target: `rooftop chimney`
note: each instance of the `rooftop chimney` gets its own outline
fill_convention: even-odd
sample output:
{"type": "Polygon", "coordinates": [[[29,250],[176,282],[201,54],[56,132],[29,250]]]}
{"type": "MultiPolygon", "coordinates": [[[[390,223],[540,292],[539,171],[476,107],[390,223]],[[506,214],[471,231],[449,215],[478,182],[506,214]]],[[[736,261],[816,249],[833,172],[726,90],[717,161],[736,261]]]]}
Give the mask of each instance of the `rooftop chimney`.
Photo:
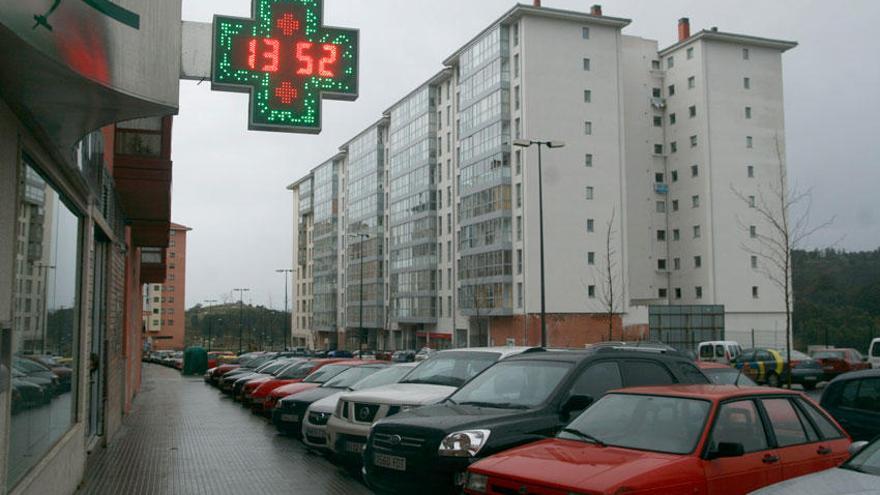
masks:
{"type": "Polygon", "coordinates": [[[533,0],[533,6],[536,7],[541,7],[541,0],[533,0]]]}
{"type": "Polygon", "coordinates": [[[599,4],[595,4],[591,6],[590,14],[593,16],[602,16],[602,6],[599,4]]]}
{"type": "Polygon", "coordinates": [[[680,42],[685,40],[690,37],[690,28],[689,19],[685,17],[680,19],[678,23],[678,37],[680,42]]]}

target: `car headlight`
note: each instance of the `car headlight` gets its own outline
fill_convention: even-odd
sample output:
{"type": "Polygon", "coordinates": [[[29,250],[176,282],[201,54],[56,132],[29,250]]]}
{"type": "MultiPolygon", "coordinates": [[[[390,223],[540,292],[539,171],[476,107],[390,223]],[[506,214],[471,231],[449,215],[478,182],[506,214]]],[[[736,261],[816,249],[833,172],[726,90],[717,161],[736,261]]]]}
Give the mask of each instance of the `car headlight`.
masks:
{"type": "Polygon", "coordinates": [[[490,435],[490,430],[468,430],[450,434],[445,437],[441,443],[437,453],[441,456],[456,457],[473,457],[479,452],[486,443],[490,435]]]}
{"type": "Polygon", "coordinates": [[[467,477],[466,488],[471,491],[479,493],[486,493],[488,484],[488,476],[476,473],[469,472],[467,477]]]}

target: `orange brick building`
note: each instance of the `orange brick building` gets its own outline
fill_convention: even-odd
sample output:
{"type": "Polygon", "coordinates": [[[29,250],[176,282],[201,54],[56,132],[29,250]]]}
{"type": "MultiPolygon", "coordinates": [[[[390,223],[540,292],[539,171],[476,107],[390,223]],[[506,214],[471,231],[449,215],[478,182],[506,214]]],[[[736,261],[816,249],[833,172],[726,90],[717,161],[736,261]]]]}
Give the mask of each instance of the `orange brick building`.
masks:
{"type": "Polygon", "coordinates": [[[144,287],[144,319],[145,341],[152,350],[183,350],[185,333],[186,257],[187,233],[192,229],[172,222],[169,234],[169,244],[166,251],[166,274],[164,284],[150,284],[144,287]]]}

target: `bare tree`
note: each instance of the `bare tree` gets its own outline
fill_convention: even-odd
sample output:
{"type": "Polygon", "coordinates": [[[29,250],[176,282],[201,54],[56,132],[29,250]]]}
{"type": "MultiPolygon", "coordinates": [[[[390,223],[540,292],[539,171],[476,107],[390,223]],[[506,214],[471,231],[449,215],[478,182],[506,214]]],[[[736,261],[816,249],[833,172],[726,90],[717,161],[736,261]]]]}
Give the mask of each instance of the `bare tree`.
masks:
{"type": "Polygon", "coordinates": [[[602,263],[595,265],[602,282],[598,294],[608,321],[608,341],[613,340],[613,328],[614,316],[620,312],[622,291],[619,287],[620,281],[617,273],[618,263],[616,259],[617,251],[614,246],[616,233],[614,227],[616,211],[612,209],[611,216],[606,226],[605,235],[605,250],[602,257],[602,263]]]}
{"type": "MultiPolygon", "coordinates": [[[[749,234],[749,241],[742,244],[742,249],[752,257],[756,269],[770,280],[781,292],[784,298],[786,325],[785,323],[786,360],[791,363],[792,327],[792,251],[801,247],[806,239],[818,231],[834,223],[834,217],[814,226],[811,221],[812,189],[800,190],[797,186],[789,187],[786,162],[778,134],[775,139],[777,161],[778,167],[773,171],[772,180],[764,185],[759,184],[753,195],[745,193],[731,184],[731,189],[735,197],[749,206],[763,227],[767,227],[767,232],[752,224],[739,220],[740,228],[749,234]]],[[[791,373],[788,373],[787,384],[791,388],[791,373]]]]}
{"type": "MultiPolygon", "coordinates": [[[[479,285],[475,285],[471,287],[472,289],[472,296],[474,316],[468,319],[472,329],[475,325],[478,336],[483,336],[484,323],[488,323],[488,312],[484,315],[482,310],[485,306],[486,298],[486,293],[480,296],[479,291],[479,285]]],[[[484,342],[478,342],[476,346],[484,345],[488,347],[490,344],[490,340],[488,332],[488,324],[485,327],[486,334],[484,342]]],[[[472,345],[469,341],[469,346],[472,345]]]]}

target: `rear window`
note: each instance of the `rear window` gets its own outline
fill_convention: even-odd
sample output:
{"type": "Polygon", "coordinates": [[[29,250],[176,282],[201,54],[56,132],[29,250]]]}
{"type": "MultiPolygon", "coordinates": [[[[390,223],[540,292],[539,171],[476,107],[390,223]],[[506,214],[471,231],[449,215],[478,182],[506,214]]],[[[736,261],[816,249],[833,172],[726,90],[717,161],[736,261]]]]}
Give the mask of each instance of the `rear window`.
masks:
{"type": "Polygon", "coordinates": [[[623,363],[623,375],[625,386],[630,387],[660,385],[667,385],[675,383],[675,379],[664,366],[654,362],[648,361],[628,361],[623,363]]]}
{"type": "Polygon", "coordinates": [[[819,351],[812,356],[816,359],[844,359],[845,352],[841,351],[819,351]]]}
{"type": "Polygon", "coordinates": [[[874,342],[871,349],[871,356],[874,357],[880,357],[880,342],[874,342]]]}
{"type": "Polygon", "coordinates": [[[684,383],[695,384],[707,384],[711,382],[694,364],[684,361],[676,361],[675,366],[684,378],[684,383]]]}
{"type": "Polygon", "coordinates": [[[715,356],[721,358],[725,357],[725,349],[723,345],[716,345],[715,348],[715,356]]]}
{"type": "Polygon", "coordinates": [[[712,358],[713,356],[713,349],[712,345],[705,345],[700,347],[700,357],[703,358],[712,358]]]}

